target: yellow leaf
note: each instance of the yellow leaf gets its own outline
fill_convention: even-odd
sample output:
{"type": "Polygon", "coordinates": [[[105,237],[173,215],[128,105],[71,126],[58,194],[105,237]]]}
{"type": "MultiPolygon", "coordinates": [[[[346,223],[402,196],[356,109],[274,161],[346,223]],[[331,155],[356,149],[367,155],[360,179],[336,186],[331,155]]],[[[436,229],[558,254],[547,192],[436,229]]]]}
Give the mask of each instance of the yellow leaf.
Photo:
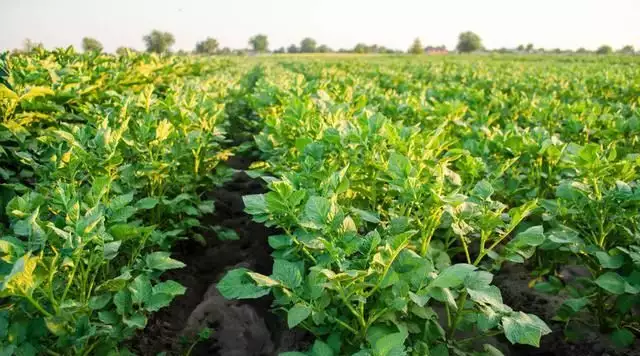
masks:
{"type": "Polygon", "coordinates": [[[16,261],[9,275],[5,276],[2,285],[2,294],[8,293],[10,295],[30,295],[35,286],[36,282],[34,277],[34,273],[39,257],[32,257],[30,253],[28,253],[16,261]]]}
{"type": "Polygon", "coordinates": [[[52,89],[44,87],[42,87],[36,86],[38,87],[33,87],[25,94],[20,97],[20,100],[28,100],[37,97],[50,95],[54,95],[55,93],[52,89]]]}
{"type": "Polygon", "coordinates": [[[19,98],[17,94],[8,88],[3,84],[0,84],[0,99],[5,99],[16,100],[19,98]]]}
{"type": "Polygon", "coordinates": [[[167,120],[166,119],[161,121],[156,129],[156,141],[160,142],[164,140],[168,137],[170,133],[172,128],[172,124],[167,120]]]}

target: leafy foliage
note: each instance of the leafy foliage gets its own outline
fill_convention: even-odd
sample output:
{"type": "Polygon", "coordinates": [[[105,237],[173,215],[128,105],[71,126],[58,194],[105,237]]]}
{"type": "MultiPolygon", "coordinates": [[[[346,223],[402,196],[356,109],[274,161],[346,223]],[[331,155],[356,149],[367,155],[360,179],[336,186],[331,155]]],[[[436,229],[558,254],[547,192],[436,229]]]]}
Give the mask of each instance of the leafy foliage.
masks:
{"type": "Polygon", "coordinates": [[[146,46],[147,52],[157,53],[161,54],[167,52],[170,48],[175,42],[175,38],[172,34],[168,32],[163,32],[158,30],[154,30],[149,34],[144,36],[143,39],[146,46]]]}
{"type": "Polygon", "coordinates": [[[457,50],[464,53],[476,51],[482,49],[482,42],[480,37],[476,34],[472,32],[468,31],[460,34],[459,36],[458,43],[456,47],[457,50]]]}
{"type": "Polygon", "coordinates": [[[89,52],[100,52],[104,49],[103,48],[102,44],[97,40],[93,38],[88,37],[84,37],[82,40],[82,47],[84,51],[89,52]]]}
{"type": "Polygon", "coordinates": [[[198,62],[191,59],[158,60],[155,56],[132,54],[115,57],[93,53],[79,55],[68,49],[6,57],[7,85],[0,84],[0,176],[0,290],[3,330],[9,330],[12,336],[0,340],[0,350],[14,349],[17,354],[107,354],[115,350],[125,352],[121,342],[146,325],[149,314],[169,305],[175,297],[185,293],[185,288],[173,281],[160,279],[164,271],[185,267],[167,252],[175,240],[191,237],[199,227],[199,217],[213,212],[213,202],[199,196],[203,188],[223,183],[229,171],[221,162],[230,154],[225,133],[225,93],[230,85],[242,77],[241,72],[207,76],[226,66],[225,62],[198,62]]]}

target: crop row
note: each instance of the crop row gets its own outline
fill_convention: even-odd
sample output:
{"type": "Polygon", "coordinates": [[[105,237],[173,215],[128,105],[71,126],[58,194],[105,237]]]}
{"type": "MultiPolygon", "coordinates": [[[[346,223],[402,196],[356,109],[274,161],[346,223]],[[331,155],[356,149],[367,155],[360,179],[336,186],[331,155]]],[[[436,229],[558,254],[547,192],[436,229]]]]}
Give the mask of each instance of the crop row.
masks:
{"type": "MultiPolygon", "coordinates": [[[[214,202],[200,197],[204,190],[223,183],[232,171],[222,163],[231,153],[226,106],[238,89],[245,70],[226,61],[199,62],[188,59],[163,59],[146,55],[123,57],[92,55],[80,56],[66,50],[8,57],[3,64],[6,74],[0,87],[0,246],[0,348],[2,355],[68,354],[89,355],[128,353],[122,342],[146,326],[148,315],[170,304],[174,297],[185,292],[185,288],[175,281],[159,279],[164,271],[185,266],[170,257],[169,250],[175,240],[198,237],[202,229],[198,218],[214,211],[214,202]]],[[[207,226],[216,230],[221,237],[234,238],[234,232],[207,226]]]]}
{"type": "Polygon", "coordinates": [[[440,62],[283,61],[266,66],[265,76],[257,85],[251,104],[265,126],[254,140],[265,161],[254,164],[252,173],[268,182],[268,194],[244,196],[246,211],[258,222],[281,228],[282,234],[269,237],[275,262],[270,277],[242,269],[231,271],[218,287],[227,298],[255,298],[270,293],[275,297],[274,307],[285,314],[290,327],[303,327],[318,337],[310,355],[397,355],[500,354],[489,336],[504,334],[509,342],[536,346],[551,329],[540,317],[515,310],[504,304],[499,287],[491,285],[493,275],[508,263],[525,263],[533,272],[532,284],[537,290],[561,295],[564,301],[553,321],[570,333],[594,326],[622,347],[632,345],[639,328],[637,311],[640,289],[640,189],[637,185],[640,164],[639,149],[638,68],[621,64],[612,68],[597,63],[576,65],[559,63],[530,64],[472,61],[440,62]],[[579,265],[585,277],[569,280],[559,278],[564,265],[579,265]]]}

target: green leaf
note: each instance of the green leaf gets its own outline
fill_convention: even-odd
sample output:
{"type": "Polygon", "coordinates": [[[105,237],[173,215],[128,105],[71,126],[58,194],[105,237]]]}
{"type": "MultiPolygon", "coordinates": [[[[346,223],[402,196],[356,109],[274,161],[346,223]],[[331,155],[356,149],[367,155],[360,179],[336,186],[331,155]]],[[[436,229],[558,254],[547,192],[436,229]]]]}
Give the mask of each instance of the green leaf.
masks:
{"type": "Polygon", "coordinates": [[[307,318],[311,313],[311,308],[305,305],[297,303],[288,311],[287,318],[287,322],[290,329],[296,326],[307,318]]]}
{"type": "Polygon", "coordinates": [[[598,286],[610,293],[617,295],[623,294],[625,291],[625,286],[626,282],[621,276],[614,272],[606,272],[606,273],[597,278],[595,282],[598,286]]]}
{"type": "Polygon", "coordinates": [[[119,315],[112,311],[102,311],[98,313],[98,319],[105,324],[114,325],[120,322],[121,319],[119,315]]]}
{"type": "Polygon", "coordinates": [[[131,277],[129,273],[127,272],[115,278],[108,280],[104,282],[99,286],[98,286],[97,290],[103,290],[115,292],[120,290],[126,286],[127,282],[131,277]]]}
{"type": "Polygon", "coordinates": [[[108,217],[109,224],[110,223],[121,222],[125,222],[138,211],[137,210],[136,208],[132,206],[126,206],[116,211],[113,211],[108,217]]]}
{"type": "Polygon", "coordinates": [[[404,342],[407,337],[407,333],[403,332],[399,332],[386,335],[377,340],[373,348],[375,352],[376,356],[389,356],[404,355],[404,342]]]}
{"type": "Polygon", "coordinates": [[[429,356],[450,356],[449,351],[447,345],[443,344],[439,344],[429,350],[429,356]]]}
{"type": "Polygon", "coordinates": [[[502,323],[505,335],[509,341],[513,344],[519,343],[539,347],[540,338],[544,335],[551,333],[551,329],[540,319],[536,316],[531,314],[526,314],[522,312],[515,312],[509,316],[502,318],[502,323]]]}
{"type": "Polygon", "coordinates": [[[332,349],[329,345],[322,341],[318,340],[316,340],[313,345],[311,351],[311,355],[314,356],[333,356],[334,354],[333,350],[332,349]]]}
{"type": "Polygon", "coordinates": [[[120,241],[112,241],[114,242],[105,243],[103,249],[103,256],[106,260],[110,260],[116,257],[117,255],[122,242],[120,241]]]}
{"type": "Polygon", "coordinates": [[[611,338],[613,342],[617,347],[624,348],[631,346],[635,341],[635,335],[629,329],[624,328],[622,329],[617,329],[611,334],[611,338]]]}
{"type": "Polygon", "coordinates": [[[146,326],[147,320],[146,316],[140,313],[137,313],[128,318],[125,317],[123,320],[123,323],[128,326],[133,328],[142,329],[146,326]]]}
{"type": "Polygon", "coordinates": [[[152,294],[152,287],[151,283],[149,279],[146,275],[139,275],[129,284],[128,288],[131,292],[132,299],[133,303],[138,304],[142,304],[148,301],[152,294]]]}
{"type": "Polygon", "coordinates": [[[174,296],[172,295],[161,293],[155,293],[148,298],[145,302],[145,309],[148,311],[154,312],[169,305],[174,298],[174,296]]]}
{"type": "Polygon", "coordinates": [[[285,260],[279,259],[274,260],[272,278],[282,282],[283,285],[291,289],[298,287],[302,281],[302,277],[299,268],[293,263],[285,260]]]}
{"type": "Polygon", "coordinates": [[[444,288],[437,287],[433,288],[429,288],[429,295],[435,299],[441,302],[448,304],[452,309],[456,310],[457,306],[455,298],[449,288],[444,288]]]}
{"type": "Polygon", "coordinates": [[[480,180],[474,187],[471,193],[471,195],[472,195],[479,198],[483,200],[487,200],[494,192],[494,188],[492,186],[489,182],[485,180],[480,180]]]}
{"type": "Polygon", "coordinates": [[[522,232],[517,234],[515,238],[518,242],[531,246],[538,246],[542,244],[545,240],[544,231],[542,225],[534,226],[522,232]]]}
{"type": "Polygon", "coordinates": [[[202,202],[198,204],[198,210],[199,210],[203,213],[207,214],[211,214],[214,212],[215,208],[214,202],[212,201],[202,201],[202,202]]]}
{"type": "Polygon", "coordinates": [[[228,272],[217,285],[218,290],[226,299],[254,299],[269,294],[270,288],[258,286],[248,275],[249,270],[245,268],[238,268],[240,269],[235,269],[228,272]]]}
{"type": "Polygon", "coordinates": [[[103,308],[108,304],[111,299],[111,294],[107,293],[108,294],[103,294],[96,296],[91,297],[89,300],[88,306],[93,310],[99,310],[103,308]]]}
{"type": "Polygon", "coordinates": [[[136,209],[141,209],[146,210],[153,209],[159,202],[159,200],[155,198],[154,198],[149,197],[138,200],[135,205],[136,209]]]}
{"type": "Polygon", "coordinates": [[[122,290],[117,292],[114,296],[113,300],[117,310],[118,314],[123,315],[130,313],[132,309],[132,302],[133,304],[131,293],[127,290],[122,290]]]}
{"type": "Polygon", "coordinates": [[[476,302],[481,304],[490,305],[499,308],[504,308],[504,306],[500,290],[498,287],[489,285],[479,289],[467,289],[468,292],[471,299],[476,302]]]}
{"type": "Polygon", "coordinates": [[[452,288],[460,285],[464,282],[466,277],[472,272],[478,268],[474,266],[469,264],[455,264],[444,269],[431,283],[428,287],[452,288]]]}
{"type": "Polygon", "coordinates": [[[624,255],[620,254],[612,256],[606,252],[602,251],[598,251],[594,253],[602,267],[610,269],[617,269],[621,267],[624,263],[624,255]]]}
{"type": "Polygon", "coordinates": [[[242,197],[245,207],[244,211],[249,214],[253,215],[266,214],[268,213],[268,211],[264,194],[256,194],[254,195],[246,195],[242,197]]]}
{"type": "Polygon", "coordinates": [[[312,196],[307,202],[304,209],[305,223],[310,223],[314,228],[320,229],[329,222],[332,217],[330,216],[332,209],[332,205],[330,201],[324,197],[312,196]]]}
{"type": "Polygon", "coordinates": [[[233,229],[217,226],[215,227],[214,228],[214,232],[215,231],[219,240],[224,241],[232,241],[239,240],[240,238],[237,233],[233,229]]]}
{"type": "Polygon", "coordinates": [[[292,246],[293,242],[292,238],[287,235],[272,235],[268,237],[268,242],[270,247],[274,249],[279,249],[292,246]]]}
{"type": "Polygon", "coordinates": [[[112,211],[116,211],[121,209],[128,205],[131,201],[133,201],[134,194],[135,193],[131,192],[130,193],[117,196],[113,198],[109,201],[109,207],[112,211]]]}
{"type": "Polygon", "coordinates": [[[422,290],[415,293],[410,291],[409,294],[409,298],[416,304],[421,307],[422,307],[432,298],[428,295],[426,290],[422,290]]]}
{"type": "Polygon", "coordinates": [[[179,283],[172,280],[167,281],[156,284],[153,288],[153,294],[165,294],[173,296],[183,295],[186,291],[186,288],[179,283]]]}
{"type": "Polygon", "coordinates": [[[585,297],[581,298],[574,298],[568,299],[563,302],[563,304],[571,309],[575,312],[579,311],[583,308],[589,303],[589,299],[585,297]]]}
{"type": "Polygon", "coordinates": [[[173,259],[169,257],[171,253],[165,252],[155,252],[146,256],[145,260],[148,267],[152,269],[164,271],[166,270],[173,269],[181,268],[185,267],[185,264],[179,261],[173,259]]]}
{"type": "Polygon", "coordinates": [[[372,212],[355,208],[351,208],[351,210],[359,216],[362,220],[376,224],[380,223],[380,221],[379,214],[372,212]]]}
{"type": "Polygon", "coordinates": [[[68,333],[65,327],[65,320],[60,317],[48,317],[50,318],[45,318],[45,323],[47,328],[50,332],[56,336],[62,336],[68,333]]]}
{"type": "Polygon", "coordinates": [[[89,209],[76,225],[76,233],[80,236],[85,236],[90,233],[104,220],[104,216],[99,206],[96,207],[89,209]]]}
{"type": "Polygon", "coordinates": [[[485,271],[474,271],[469,273],[465,279],[464,284],[466,288],[479,290],[489,286],[493,279],[493,274],[485,271]]]}

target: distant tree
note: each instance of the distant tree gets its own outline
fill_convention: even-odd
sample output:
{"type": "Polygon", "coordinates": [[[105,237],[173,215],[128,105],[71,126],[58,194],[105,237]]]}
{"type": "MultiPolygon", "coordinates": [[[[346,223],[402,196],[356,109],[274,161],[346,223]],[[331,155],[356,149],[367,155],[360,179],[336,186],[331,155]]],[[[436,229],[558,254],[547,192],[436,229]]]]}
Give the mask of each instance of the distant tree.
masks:
{"type": "Polygon", "coordinates": [[[330,53],[334,51],[329,47],[328,46],[323,44],[324,45],[321,45],[316,48],[316,52],[321,53],[330,53]]]}
{"type": "Polygon", "coordinates": [[[82,40],[82,47],[85,52],[102,52],[103,48],[103,45],[97,40],[93,38],[88,37],[84,37],[82,40]]]}
{"type": "Polygon", "coordinates": [[[303,53],[312,53],[316,51],[317,43],[314,39],[308,37],[303,39],[300,43],[300,52],[303,53]]]}
{"type": "Polygon", "coordinates": [[[519,51],[521,52],[525,50],[525,46],[521,44],[519,46],[518,44],[517,51],[519,51]]]}
{"type": "Polygon", "coordinates": [[[199,54],[203,54],[212,55],[216,53],[217,53],[219,47],[219,43],[216,39],[209,37],[204,40],[196,43],[195,52],[195,53],[199,54]]]}
{"type": "Polygon", "coordinates": [[[257,34],[249,39],[249,43],[255,52],[264,52],[268,51],[268,39],[266,35],[262,34],[257,34]]]}
{"type": "Polygon", "coordinates": [[[555,48],[551,51],[556,54],[561,54],[563,52],[562,49],[558,48],[555,48]]]}
{"type": "Polygon", "coordinates": [[[190,53],[183,49],[179,49],[181,50],[178,50],[175,54],[178,56],[186,56],[190,53]]]}
{"type": "Polygon", "coordinates": [[[634,48],[632,45],[625,45],[625,46],[621,48],[618,52],[624,54],[633,54],[635,53],[634,48]]]}
{"type": "Polygon", "coordinates": [[[605,55],[607,54],[611,54],[613,51],[612,47],[608,45],[601,45],[596,51],[597,54],[605,55]]]}
{"type": "Polygon", "coordinates": [[[159,53],[163,53],[168,52],[171,46],[175,43],[175,39],[173,35],[168,32],[164,32],[157,30],[153,30],[151,33],[143,37],[146,47],[147,52],[159,53]]]}
{"type": "Polygon", "coordinates": [[[420,54],[424,53],[424,49],[421,42],[419,38],[416,38],[413,42],[411,46],[408,50],[408,53],[413,54],[420,54]]]}
{"type": "Polygon", "coordinates": [[[287,53],[299,53],[300,51],[300,50],[295,44],[291,44],[287,49],[287,53]]]}
{"type": "Polygon", "coordinates": [[[576,52],[576,53],[581,54],[585,54],[589,52],[583,47],[581,47],[577,49],[576,52]]]}
{"type": "Polygon", "coordinates": [[[532,43],[528,43],[525,48],[525,51],[529,53],[534,51],[534,45],[532,43]]]}
{"type": "Polygon", "coordinates": [[[277,49],[272,52],[276,54],[281,54],[286,53],[286,51],[284,47],[281,47],[277,49]]]}
{"type": "Polygon", "coordinates": [[[457,46],[457,50],[461,52],[466,53],[476,51],[482,48],[482,42],[480,37],[476,34],[472,32],[468,31],[460,34],[457,46]]]}
{"type": "Polygon", "coordinates": [[[228,55],[232,53],[232,51],[229,47],[225,47],[218,51],[219,54],[224,55],[228,55]]]}
{"type": "Polygon", "coordinates": [[[359,43],[354,47],[353,52],[362,54],[367,52],[368,49],[366,44],[362,43],[359,43]]]}
{"type": "Polygon", "coordinates": [[[132,53],[136,53],[137,51],[135,49],[122,46],[116,49],[116,54],[120,56],[124,56],[129,54],[132,53]]]}
{"type": "Polygon", "coordinates": [[[26,38],[23,42],[23,51],[26,52],[31,52],[37,49],[43,48],[44,47],[42,43],[40,42],[35,42],[28,38],[26,38]]]}

